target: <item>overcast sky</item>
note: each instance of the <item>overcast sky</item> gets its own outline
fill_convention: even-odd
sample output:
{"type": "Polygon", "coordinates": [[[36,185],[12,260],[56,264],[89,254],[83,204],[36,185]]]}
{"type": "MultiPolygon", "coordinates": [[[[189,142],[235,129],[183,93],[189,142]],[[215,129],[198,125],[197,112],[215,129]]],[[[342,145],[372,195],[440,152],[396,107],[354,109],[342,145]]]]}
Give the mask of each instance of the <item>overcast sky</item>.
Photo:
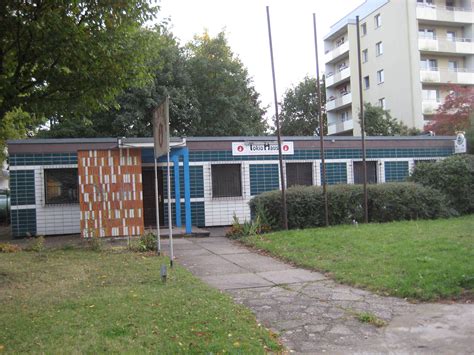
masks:
{"type": "Polygon", "coordinates": [[[315,64],[312,13],[316,13],[318,38],[320,71],[324,71],[324,51],[322,39],[329,30],[330,26],[365,1],[361,0],[296,0],[290,1],[274,0],[161,0],[161,17],[171,17],[171,30],[184,44],[192,39],[195,34],[202,33],[206,28],[212,36],[225,29],[230,47],[245,65],[253,79],[256,90],[260,93],[263,106],[270,106],[266,117],[271,117],[274,112],[273,93],[266,16],[266,5],[270,6],[272,32],[278,97],[279,101],[287,89],[301,81],[305,75],[315,76],[315,64]]]}

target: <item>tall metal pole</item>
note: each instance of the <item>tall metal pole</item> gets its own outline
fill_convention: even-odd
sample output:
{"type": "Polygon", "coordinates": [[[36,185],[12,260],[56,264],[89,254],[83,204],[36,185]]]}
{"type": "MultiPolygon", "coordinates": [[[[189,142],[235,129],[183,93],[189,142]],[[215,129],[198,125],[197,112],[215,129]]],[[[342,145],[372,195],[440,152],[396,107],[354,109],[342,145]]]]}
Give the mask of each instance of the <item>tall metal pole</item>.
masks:
{"type": "MultiPolygon", "coordinates": [[[[174,254],[173,245],[173,235],[172,214],[171,193],[171,189],[170,166],[170,155],[169,150],[168,148],[167,159],[167,186],[168,208],[168,223],[169,235],[170,257],[170,267],[173,267],[174,254]]],[[[175,204],[181,202],[179,201],[175,201],[175,204]]]]}
{"type": "Polygon", "coordinates": [[[322,170],[322,182],[324,199],[325,217],[325,225],[329,227],[328,195],[327,197],[326,169],[325,163],[324,142],[324,126],[322,110],[321,103],[321,92],[319,71],[318,50],[317,36],[316,23],[316,17],[314,12],[313,15],[313,20],[314,42],[315,46],[316,68],[316,72],[318,103],[319,126],[320,130],[319,134],[320,140],[321,168],[322,170]]]}
{"type": "Polygon", "coordinates": [[[266,6],[269,39],[271,62],[272,72],[273,86],[275,109],[275,121],[277,133],[278,145],[278,150],[280,170],[281,189],[282,195],[282,203],[283,223],[283,227],[286,231],[288,228],[287,207],[286,198],[285,183],[283,166],[282,151],[281,138],[280,125],[278,111],[278,106],[276,84],[274,64],[273,49],[272,43],[271,26],[270,21],[269,6],[266,6]]]}
{"type": "Polygon", "coordinates": [[[362,87],[362,74],[361,59],[360,36],[360,31],[359,16],[356,16],[357,49],[358,68],[359,82],[360,115],[361,131],[362,150],[363,168],[363,183],[364,205],[364,222],[368,224],[368,205],[367,182],[367,171],[366,158],[365,135],[365,128],[364,105],[362,87]]]}
{"type": "Polygon", "coordinates": [[[155,152],[154,155],[154,162],[155,192],[155,203],[156,217],[157,249],[157,254],[160,255],[161,253],[161,238],[160,234],[159,215],[159,198],[158,183],[157,164],[157,160],[155,152]]]}

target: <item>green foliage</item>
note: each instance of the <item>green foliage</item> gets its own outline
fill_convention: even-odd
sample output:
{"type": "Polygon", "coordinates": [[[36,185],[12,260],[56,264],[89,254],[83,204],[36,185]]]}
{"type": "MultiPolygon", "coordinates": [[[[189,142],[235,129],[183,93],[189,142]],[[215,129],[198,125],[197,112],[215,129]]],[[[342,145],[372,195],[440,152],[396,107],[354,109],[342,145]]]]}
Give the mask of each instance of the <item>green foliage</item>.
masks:
{"type": "Polygon", "coordinates": [[[0,253],[13,253],[21,251],[21,249],[18,245],[9,243],[0,243],[0,253]]]}
{"type": "Polygon", "coordinates": [[[434,163],[430,162],[417,164],[411,177],[412,181],[438,190],[444,193],[453,208],[462,214],[474,212],[474,155],[455,155],[434,163]]]}
{"type": "Polygon", "coordinates": [[[103,250],[104,246],[104,243],[101,237],[92,237],[87,239],[87,245],[88,249],[94,251],[98,252],[103,250]]]}
{"type": "Polygon", "coordinates": [[[32,238],[29,242],[27,246],[25,248],[26,251],[30,251],[37,252],[39,253],[44,251],[45,249],[45,240],[43,236],[37,236],[39,237],[32,238]]]}
{"type": "MultiPolygon", "coordinates": [[[[430,219],[450,216],[455,212],[447,208],[445,197],[439,191],[413,183],[386,183],[388,184],[368,185],[369,222],[385,222],[415,219],[430,219]]],[[[324,201],[322,188],[318,186],[297,186],[287,189],[287,195],[288,224],[290,229],[315,227],[325,225],[324,216],[324,201]]],[[[328,187],[329,221],[331,225],[346,224],[363,220],[363,190],[362,185],[337,185],[328,187]]],[[[281,208],[281,196],[280,191],[271,191],[256,196],[250,201],[250,205],[253,210],[259,203],[272,222],[271,227],[278,230],[282,225],[281,208]]]]}
{"type": "Polygon", "coordinates": [[[96,111],[110,104],[118,93],[126,86],[144,81],[147,75],[147,68],[143,65],[147,56],[148,38],[141,28],[146,22],[154,19],[158,8],[147,0],[113,1],[105,2],[83,1],[45,1],[41,2],[6,0],[0,3],[0,120],[4,118],[5,114],[19,108],[35,117],[61,121],[69,117],[75,117],[96,111]]]}
{"type": "Polygon", "coordinates": [[[28,133],[32,132],[37,124],[39,124],[39,120],[35,116],[28,113],[19,108],[14,108],[10,111],[5,113],[3,119],[0,119],[0,162],[4,161],[6,157],[5,155],[6,141],[9,139],[18,139],[26,137],[28,133]]]}
{"type": "Polygon", "coordinates": [[[229,232],[225,235],[229,238],[234,239],[239,239],[245,237],[261,234],[265,231],[268,231],[266,227],[262,224],[261,219],[258,214],[255,219],[250,221],[246,220],[241,224],[237,216],[234,214],[233,218],[233,222],[229,232]]]}
{"type": "Polygon", "coordinates": [[[325,272],[339,282],[366,288],[381,294],[423,300],[452,299],[458,297],[472,300],[474,295],[474,265],[472,261],[474,246],[474,214],[458,218],[408,221],[378,224],[360,224],[356,227],[349,225],[333,226],[329,228],[320,228],[284,231],[244,239],[245,243],[302,267],[325,272]]]}
{"type": "Polygon", "coordinates": [[[131,249],[135,251],[141,252],[150,251],[156,251],[157,249],[157,239],[156,235],[151,232],[146,232],[145,234],[141,235],[138,239],[134,240],[131,246],[131,249]]]}
{"type": "MultiPolygon", "coordinates": [[[[319,127],[317,83],[316,78],[305,77],[299,84],[294,87],[287,90],[283,98],[281,105],[281,111],[280,115],[281,125],[281,134],[291,136],[310,136],[314,135],[317,127],[319,127]]],[[[324,79],[321,82],[321,91],[322,97],[321,104],[323,108],[326,101],[324,79]]],[[[327,118],[325,113],[323,113],[323,122],[325,129],[325,133],[327,133],[327,118]]]]}
{"type": "Polygon", "coordinates": [[[377,327],[382,327],[386,325],[386,322],[378,317],[372,313],[368,312],[361,312],[356,314],[356,318],[362,323],[366,323],[371,324],[377,327]]]}
{"type": "Polygon", "coordinates": [[[401,122],[391,116],[389,111],[377,106],[374,106],[369,103],[365,103],[364,106],[365,131],[368,136],[375,136],[416,135],[420,133],[420,131],[414,128],[409,128],[401,122]]]}
{"type": "Polygon", "coordinates": [[[259,95],[255,90],[247,70],[242,63],[234,54],[228,44],[223,31],[213,38],[206,32],[199,36],[195,36],[194,41],[187,45],[187,67],[191,77],[193,90],[196,94],[199,104],[200,122],[193,122],[193,126],[189,128],[188,135],[199,136],[262,135],[267,127],[262,115],[266,112],[260,107],[259,95]]]}

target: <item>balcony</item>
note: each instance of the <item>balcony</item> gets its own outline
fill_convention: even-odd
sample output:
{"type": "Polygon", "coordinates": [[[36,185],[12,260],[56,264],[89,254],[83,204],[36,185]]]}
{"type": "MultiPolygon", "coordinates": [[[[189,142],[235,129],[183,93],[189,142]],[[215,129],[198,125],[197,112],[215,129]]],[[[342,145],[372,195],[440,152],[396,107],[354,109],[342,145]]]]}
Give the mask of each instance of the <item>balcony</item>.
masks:
{"type": "Polygon", "coordinates": [[[345,80],[349,79],[350,77],[350,69],[351,68],[347,67],[335,73],[328,73],[326,77],[326,87],[330,87],[340,83],[345,80]]]}
{"type": "Polygon", "coordinates": [[[449,23],[455,22],[460,23],[471,24],[473,17],[473,13],[472,9],[468,8],[452,7],[438,6],[430,4],[417,4],[416,15],[417,19],[424,20],[433,21],[437,21],[449,23]]]}
{"type": "Polygon", "coordinates": [[[431,37],[419,36],[418,42],[419,50],[428,52],[449,53],[470,54],[474,54],[474,43],[471,39],[467,38],[456,38],[453,40],[448,40],[447,38],[435,37],[431,37]]]}
{"type": "Polygon", "coordinates": [[[441,104],[441,102],[434,100],[423,100],[422,103],[422,113],[425,115],[431,115],[435,114],[437,110],[441,104]]]}
{"type": "Polygon", "coordinates": [[[352,101],[352,96],[350,92],[348,92],[338,97],[330,97],[326,103],[326,111],[330,111],[342,108],[351,105],[352,101]]]}
{"type": "Polygon", "coordinates": [[[350,130],[354,129],[354,123],[353,119],[348,119],[348,120],[340,122],[333,123],[328,125],[328,135],[332,135],[344,132],[350,130]]]}
{"type": "Polygon", "coordinates": [[[456,70],[445,68],[431,68],[427,69],[421,69],[420,74],[420,78],[421,82],[426,83],[436,83],[445,84],[449,83],[458,84],[472,85],[474,82],[474,71],[468,69],[462,68],[454,69],[456,70]]]}
{"type": "Polygon", "coordinates": [[[325,62],[328,63],[332,62],[340,58],[344,55],[349,52],[349,43],[350,42],[346,41],[345,42],[326,52],[325,55],[325,62]]]}

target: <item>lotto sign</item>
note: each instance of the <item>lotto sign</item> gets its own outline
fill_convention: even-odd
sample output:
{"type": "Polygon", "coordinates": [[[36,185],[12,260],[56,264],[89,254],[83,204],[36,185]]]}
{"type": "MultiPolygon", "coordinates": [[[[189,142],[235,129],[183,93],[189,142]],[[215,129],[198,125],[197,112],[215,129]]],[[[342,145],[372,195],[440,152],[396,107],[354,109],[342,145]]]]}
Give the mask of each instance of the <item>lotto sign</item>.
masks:
{"type": "MultiPolygon", "coordinates": [[[[278,155],[278,142],[232,142],[232,153],[234,156],[251,155],[278,155]]],[[[282,155],[294,155],[294,149],[293,142],[282,142],[282,155]]]]}
{"type": "Polygon", "coordinates": [[[169,151],[169,101],[168,96],[163,103],[153,111],[153,132],[155,151],[155,157],[157,158],[168,153],[169,151]]]}
{"type": "Polygon", "coordinates": [[[467,149],[466,140],[464,134],[464,133],[459,132],[461,133],[458,133],[454,142],[455,153],[459,154],[460,153],[466,153],[467,149]]]}

